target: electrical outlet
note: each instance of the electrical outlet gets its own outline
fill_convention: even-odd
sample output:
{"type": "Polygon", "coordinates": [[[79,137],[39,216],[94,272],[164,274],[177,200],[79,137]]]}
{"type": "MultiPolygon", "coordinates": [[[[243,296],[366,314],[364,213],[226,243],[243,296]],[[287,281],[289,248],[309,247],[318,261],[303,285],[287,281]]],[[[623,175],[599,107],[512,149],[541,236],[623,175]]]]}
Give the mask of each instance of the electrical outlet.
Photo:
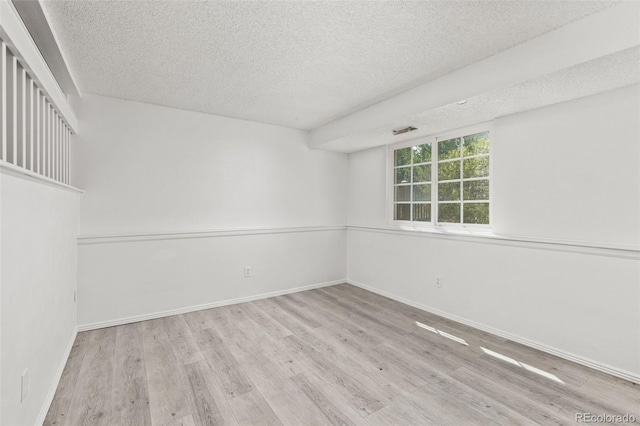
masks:
{"type": "Polygon", "coordinates": [[[78,302],[77,301],[77,291],[75,290],[74,289],[73,298],[74,303],[78,302]]]}
{"type": "Polygon", "coordinates": [[[435,283],[436,287],[441,288],[442,288],[442,278],[438,276],[437,278],[436,276],[436,280],[435,283]]]}
{"type": "Polygon", "coordinates": [[[251,266],[245,266],[244,269],[244,277],[247,278],[251,277],[252,275],[252,270],[251,266]]]}
{"type": "Polygon", "coordinates": [[[20,403],[24,403],[28,395],[28,369],[25,369],[25,370],[21,376],[21,390],[20,403]]]}

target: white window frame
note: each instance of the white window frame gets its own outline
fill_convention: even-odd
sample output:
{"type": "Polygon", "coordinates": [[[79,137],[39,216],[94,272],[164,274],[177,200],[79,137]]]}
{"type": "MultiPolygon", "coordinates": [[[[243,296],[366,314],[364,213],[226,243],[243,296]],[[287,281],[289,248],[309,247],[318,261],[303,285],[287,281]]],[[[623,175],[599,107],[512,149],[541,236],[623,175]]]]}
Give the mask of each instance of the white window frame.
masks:
{"type": "MultiPolygon", "coordinates": [[[[387,146],[387,224],[405,229],[452,229],[485,232],[491,232],[493,220],[493,158],[493,125],[489,122],[453,130],[430,136],[408,140],[387,146]],[[487,201],[489,205],[489,224],[437,223],[438,215],[438,149],[438,142],[482,132],[489,132],[490,136],[489,163],[489,197],[487,201]],[[431,222],[394,220],[395,199],[394,190],[394,178],[395,172],[394,151],[400,149],[430,143],[432,147],[431,164],[431,222]]],[[[410,202],[411,210],[413,216],[413,190],[411,190],[410,202]]],[[[460,203],[464,203],[462,191],[460,203]]]]}

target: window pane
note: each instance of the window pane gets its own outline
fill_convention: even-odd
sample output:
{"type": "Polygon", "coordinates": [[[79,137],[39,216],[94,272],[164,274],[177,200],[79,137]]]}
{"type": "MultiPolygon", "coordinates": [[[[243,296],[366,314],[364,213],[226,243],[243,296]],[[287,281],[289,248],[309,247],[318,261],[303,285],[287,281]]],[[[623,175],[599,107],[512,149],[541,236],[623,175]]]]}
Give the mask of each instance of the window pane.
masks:
{"type": "Polygon", "coordinates": [[[394,150],[393,167],[393,218],[399,221],[430,222],[435,221],[431,214],[433,208],[438,208],[438,222],[444,224],[489,224],[490,177],[489,172],[490,135],[488,131],[448,139],[432,143],[424,143],[394,150]],[[438,161],[433,162],[435,155],[438,161]],[[432,190],[432,184],[437,187],[432,190]]]}
{"type": "Polygon", "coordinates": [[[457,158],[461,156],[461,148],[460,144],[461,138],[456,138],[442,141],[438,143],[438,155],[440,160],[448,159],[457,158]]]}
{"type": "Polygon", "coordinates": [[[439,222],[452,223],[460,223],[460,203],[453,203],[451,204],[438,204],[438,218],[439,222]]]}
{"type": "Polygon", "coordinates": [[[417,185],[413,186],[413,201],[431,201],[431,184],[424,184],[422,185],[417,185]]]}
{"type": "Polygon", "coordinates": [[[431,204],[413,204],[413,221],[430,222],[431,220],[431,204]]]}
{"type": "Polygon", "coordinates": [[[489,203],[464,203],[464,223],[475,224],[489,224],[489,203]]]}
{"type": "Polygon", "coordinates": [[[413,182],[427,182],[431,181],[431,165],[422,165],[418,166],[413,166],[413,182]]]}
{"type": "Polygon", "coordinates": [[[409,221],[410,219],[410,208],[411,204],[396,204],[395,207],[394,216],[394,220],[404,220],[409,221]]]}
{"type": "Polygon", "coordinates": [[[464,137],[463,156],[469,156],[481,154],[489,154],[489,132],[483,132],[477,134],[466,136],[464,137]]]}
{"type": "Polygon", "coordinates": [[[463,182],[463,196],[464,200],[489,200],[489,180],[479,180],[477,181],[467,181],[463,182]]]}
{"type": "Polygon", "coordinates": [[[442,183],[438,185],[438,201],[453,201],[460,200],[460,181],[454,182],[442,183]]]}
{"type": "Polygon", "coordinates": [[[401,168],[395,169],[395,182],[393,182],[397,184],[404,183],[410,183],[411,181],[411,167],[405,167],[401,168]]]}
{"type": "Polygon", "coordinates": [[[411,147],[407,147],[407,148],[398,149],[394,151],[394,165],[396,166],[407,165],[411,164],[411,147]]]}
{"type": "Polygon", "coordinates": [[[440,181],[447,180],[460,179],[461,165],[461,161],[452,161],[450,162],[438,163],[438,180],[440,181]]]}
{"type": "Polygon", "coordinates": [[[482,157],[467,159],[464,160],[464,178],[483,177],[489,175],[489,156],[486,157],[482,157]]]}
{"type": "Polygon", "coordinates": [[[420,145],[413,147],[414,151],[413,162],[414,164],[419,163],[431,162],[431,144],[426,144],[420,145]]]}
{"type": "Polygon", "coordinates": [[[411,186],[409,185],[405,185],[407,186],[398,186],[394,187],[394,201],[398,202],[399,201],[410,201],[411,190],[411,186]]]}

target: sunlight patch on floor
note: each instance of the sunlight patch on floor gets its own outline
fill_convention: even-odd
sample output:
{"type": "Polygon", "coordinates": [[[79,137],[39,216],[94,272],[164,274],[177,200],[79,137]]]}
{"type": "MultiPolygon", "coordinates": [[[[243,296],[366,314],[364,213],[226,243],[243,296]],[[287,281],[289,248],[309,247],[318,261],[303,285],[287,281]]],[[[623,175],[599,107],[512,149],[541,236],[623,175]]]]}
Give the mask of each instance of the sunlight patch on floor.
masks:
{"type": "Polygon", "coordinates": [[[440,335],[449,339],[457,342],[466,346],[469,346],[467,342],[463,339],[435,328],[427,325],[417,321],[415,322],[417,326],[424,329],[440,335]]]}
{"type": "Polygon", "coordinates": [[[548,372],[518,361],[514,359],[494,351],[487,349],[483,347],[480,347],[484,353],[491,356],[501,360],[512,364],[547,378],[561,384],[566,384],[556,376],[548,372]]]}

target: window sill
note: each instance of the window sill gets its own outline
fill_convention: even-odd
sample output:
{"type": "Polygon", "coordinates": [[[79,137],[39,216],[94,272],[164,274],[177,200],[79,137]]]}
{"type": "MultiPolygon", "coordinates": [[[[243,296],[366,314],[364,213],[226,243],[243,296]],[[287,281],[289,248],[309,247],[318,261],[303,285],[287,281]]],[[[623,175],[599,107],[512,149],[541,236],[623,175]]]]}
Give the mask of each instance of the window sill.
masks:
{"type": "Polygon", "coordinates": [[[435,234],[448,235],[472,236],[485,237],[494,237],[496,236],[489,225],[471,226],[449,226],[427,225],[400,223],[396,223],[392,222],[389,226],[389,228],[405,231],[414,232],[423,232],[435,234]]]}

